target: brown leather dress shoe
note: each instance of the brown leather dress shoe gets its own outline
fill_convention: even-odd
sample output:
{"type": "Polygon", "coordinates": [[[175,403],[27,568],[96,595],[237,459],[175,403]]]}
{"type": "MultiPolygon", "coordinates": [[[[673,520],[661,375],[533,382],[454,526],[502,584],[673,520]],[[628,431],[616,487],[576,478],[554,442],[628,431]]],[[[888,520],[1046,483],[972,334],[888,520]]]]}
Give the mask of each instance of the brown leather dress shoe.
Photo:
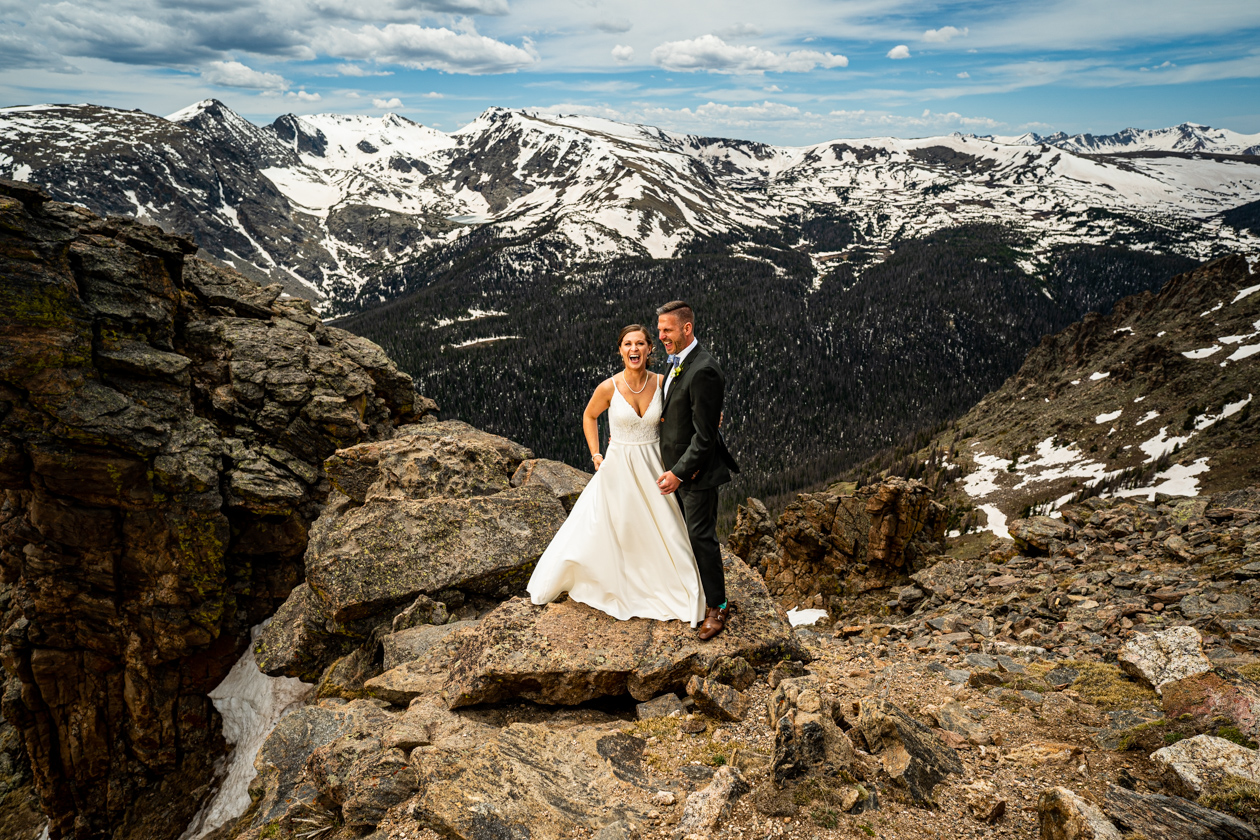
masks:
{"type": "Polygon", "coordinates": [[[711,639],[722,632],[727,622],[730,608],[728,604],[726,608],[708,607],[705,618],[699,629],[698,636],[703,642],[711,639]]]}

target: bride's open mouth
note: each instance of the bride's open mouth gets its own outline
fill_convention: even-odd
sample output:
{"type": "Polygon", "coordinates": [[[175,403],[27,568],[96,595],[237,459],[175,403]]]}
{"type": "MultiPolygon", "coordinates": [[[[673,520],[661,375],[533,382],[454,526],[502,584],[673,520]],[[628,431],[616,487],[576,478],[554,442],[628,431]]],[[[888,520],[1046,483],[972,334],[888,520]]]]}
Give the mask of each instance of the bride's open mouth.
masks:
{"type": "Polygon", "coordinates": [[[633,354],[629,354],[628,359],[631,363],[637,363],[641,360],[641,355],[636,353],[631,353],[633,354]]]}

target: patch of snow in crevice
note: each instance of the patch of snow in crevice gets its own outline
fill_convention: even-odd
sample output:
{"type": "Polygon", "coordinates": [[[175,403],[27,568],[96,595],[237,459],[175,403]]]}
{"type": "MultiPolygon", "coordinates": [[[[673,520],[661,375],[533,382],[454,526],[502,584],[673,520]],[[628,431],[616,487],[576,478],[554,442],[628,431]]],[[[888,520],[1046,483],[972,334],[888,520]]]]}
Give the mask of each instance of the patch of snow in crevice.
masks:
{"type": "Polygon", "coordinates": [[[1095,423],[1098,424],[1108,423],[1120,417],[1123,411],[1122,408],[1118,410],[1098,415],[1095,419],[1095,423]]]}
{"type": "Polygon", "coordinates": [[[199,840],[217,828],[243,814],[250,804],[249,785],[256,775],[254,761],[261,746],[283,716],[298,706],[309,696],[313,686],[293,678],[267,676],[260,671],[253,654],[254,643],[271,618],[251,629],[251,643],[222,682],[208,694],[222,718],[223,737],[232,748],[226,759],[227,770],[214,797],[198,812],[179,840],[199,840]]]}
{"type": "Polygon", "coordinates": [[[1196,430],[1202,430],[1207,428],[1212,425],[1237,413],[1250,403],[1253,395],[1249,394],[1245,399],[1231,403],[1225,405],[1220,413],[1215,415],[1206,415],[1199,417],[1195,424],[1196,430]]]}
{"type": "Polygon", "coordinates": [[[1202,348],[1190,351],[1183,351],[1182,355],[1191,359],[1203,359],[1209,357],[1222,349],[1219,345],[1213,345],[1206,348],[1202,348]]]}
{"type": "Polygon", "coordinates": [[[1144,395],[1136,397],[1133,401],[1134,403],[1138,403],[1146,399],[1146,395],[1144,395]]]}
{"type": "Polygon", "coordinates": [[[1159,412],[1152,410],[1135,423],[1136,426],[1140,426],[1150,421],[1159,417],[1159,412]]]}
{"type": "Polygon", "coordinates": [[[1090,381],[1098,381],[1107,378],[1111,375],[1110,372],[1094,372],[1089,376],[1090,381]]]}
{"type": "Polygon", "coordinates": [[[1182,437],[1167,437],[1167,427],[1162,427],[1156,436],[1139,444],[1139,448],[1147,455],[1146,463],[1151,463],[1166,453],[1170,453],[1179,445],[1183,445],[1190,439],[1189,435],[1182,437]]]}
{"type": "Polygon", "coordinates": [[[807,626],[815,624],[817,621],[828,616],[827,610],[821,609],[800,609],[794,608],[787,611],[787,615],[791,626],[807,626]]]}
{"type": "Polygon", "coordinates": [[[1131,334],[1134,332],[1133,328],[1128,326],[1127,326],[1114,329],[1112,334],[1116,334],[1124,332],[1131,334]]]}
{"type": "Polygon", "coordinates": [[[1238,292],[1234,299],[1230,301],[1231,305],[1240,301],[1252,294],[1260,290],[1260,283],[1243,289],[1238,292]]]}
{"type": "Polygon", "coordinates": [[[1208,315],[1221,309],[1225,305],[1223,301],[1219,301],[1215,306],[1208,310],[1201,313],[1199,317],[1204,317],[1208,315]]]}
{"type": "Polygon", "coordinates": [[[1005,515],[994,505],[981,505],[977,508],[986,513],[987,521],[983,529],[990,531],[997,537],[1010,539],[1010,535],[1007,529],[1007,520],[1005,515]]]}

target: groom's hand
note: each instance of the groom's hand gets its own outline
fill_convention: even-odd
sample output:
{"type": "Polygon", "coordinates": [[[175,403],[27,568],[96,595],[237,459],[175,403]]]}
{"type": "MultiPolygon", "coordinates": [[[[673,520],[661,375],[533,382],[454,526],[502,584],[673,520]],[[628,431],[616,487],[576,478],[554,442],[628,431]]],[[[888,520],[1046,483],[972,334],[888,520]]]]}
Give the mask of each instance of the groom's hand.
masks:
{"type": "Polygon", "coordinates": [[[676,491],[681,483],[680,479],[671,471],[667,471],[658,478],[657,485],[662,495],[668,495],[676,491]]]}

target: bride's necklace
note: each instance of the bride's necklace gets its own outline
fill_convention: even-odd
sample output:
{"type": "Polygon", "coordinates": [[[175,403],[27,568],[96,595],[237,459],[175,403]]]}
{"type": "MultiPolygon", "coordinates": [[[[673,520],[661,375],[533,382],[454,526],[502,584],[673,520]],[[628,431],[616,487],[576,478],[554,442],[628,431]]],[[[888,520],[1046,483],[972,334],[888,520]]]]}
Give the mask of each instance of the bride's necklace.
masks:
{"type": "Polygon", "coordinates": [[[626,385],[628,390],[637,395],[643,392],[647,384],[651,374],[645,375],[643,382],[638,390],[633,389],[629,384],[628,379],[623,370],[623,381],[626,385]]]}

